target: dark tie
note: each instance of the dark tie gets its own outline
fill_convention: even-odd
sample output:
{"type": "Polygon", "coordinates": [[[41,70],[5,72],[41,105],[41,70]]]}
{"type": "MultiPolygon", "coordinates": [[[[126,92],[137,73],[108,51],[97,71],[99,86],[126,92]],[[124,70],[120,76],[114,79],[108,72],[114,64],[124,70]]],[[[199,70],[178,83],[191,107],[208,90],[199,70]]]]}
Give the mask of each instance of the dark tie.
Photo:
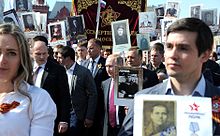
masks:
{"type": "Polygon", "coordinates": [[[165,95],[173,95],[170,88],[169,88],[166,93],[165,95]]]}
{"type": "Polygon", "coordinates": [[[92,76],[93,74],[94,68],[95,64],[94,66],[95,62],[93,59],[90,63],[91,63],[90,72],[91,70],[92,76]]]}
{"type": "Polygon", "coordinates": [[[114,104],[114,84],[113,83],[115,82],[111,81],[113,82],[111,88],[110,93],[111,93],[110,97],[109,108],[109,121],[110,125],[114,128],[116,125],[116,106],[114,104]]]}
{"type": "Polygon", "coordinates": [[[197,96],[201,97],[202,95],[198,92],[196,90],[192,96],[197,96]]]}
{"type": "Polygon", "coordinates": [[[39,66],[35,71],[33,74],[33,80],[34,84],[36,81],[37,75],[39,72],[41,68],[41,66],[39,66]]]}

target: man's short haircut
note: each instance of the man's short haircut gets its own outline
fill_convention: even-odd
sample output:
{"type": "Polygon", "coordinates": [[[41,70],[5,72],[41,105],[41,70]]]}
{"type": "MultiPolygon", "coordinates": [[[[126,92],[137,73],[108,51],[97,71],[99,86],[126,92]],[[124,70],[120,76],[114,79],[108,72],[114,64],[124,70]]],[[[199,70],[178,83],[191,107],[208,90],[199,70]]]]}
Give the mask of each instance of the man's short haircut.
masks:
{"type": "Polygon", "coordinates": [[[142,53],[142,50],[138,47],[136,46],[132,46],[134,47],[129,48],[129,51],[136,51],[139,57],[140,55],[141,59],[143,55],[142,53]]]}
{"type": "Polygon", "coordinates": [[[150,48],[150,50],[154,50],[159,51],[160,54],[164,54],[164,45],[162,43],[158,42],[156,43],[154,43],[150,48]]]}
{"type": "Polygon", "coordinates": [[[77,43],[77,47],[83,47],[87,48],[88,42],[86,40],[85,42],[81,42],[77,43]]]}
{"type": "Polygon", "coordinates": [[[198,50],[198,56],[199,56],[206,51],[209,50],[211,51],[213,47],[213,35],[208,25],[201,20],[196,18],[182,18],[184,19],[180,19],[170,25],[167,30],[167,36],[171,33],[173,32],[182,31],[196,32],[197,33],[196,46],[198,50]]]}
{"type": "Polygon", "coordinates": [[[118,54],[111,54],[106,58],[110,58],[113,59],[117,67],[118,66],[123,66],[124,65],[124,61],[122,57],[118,54]]]}
{"type": "Polygon", "coordinates": [[[123,25],[118,25],[117,30],[120,28],[125,29],[123,25]]]}
{"type": "Polygon", "coordinates": [[[75,61],[75,52],[73,48],[69,46],[65,46],[59,50],[59,52],[64,58],[69,57],[71,58],[71,60],[75,61]]]}
{"type": "Polygon", "coordinates": [[[95,43],[95,45],[99,47],[101,50],[102,48],[102,44],[101,40],[94,38],[91,39],[87,42],[91,42],[95,43]]]}
{"type": "Polygon", "coordinates": [[[35,42],[38,41],[40,41],[44,42],[47,47],[48,45],[48,41],[46,37],[42,36],[37,36],[33,38],[34,43],[35,42]]]}

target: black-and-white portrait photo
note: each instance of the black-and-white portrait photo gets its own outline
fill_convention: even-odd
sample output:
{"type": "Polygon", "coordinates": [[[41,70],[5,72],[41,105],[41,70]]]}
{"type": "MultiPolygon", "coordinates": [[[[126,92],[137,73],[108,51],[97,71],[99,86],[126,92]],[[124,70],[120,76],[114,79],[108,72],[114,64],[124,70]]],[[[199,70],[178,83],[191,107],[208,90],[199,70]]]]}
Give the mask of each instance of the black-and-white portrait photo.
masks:
{"type": "Polygon", "coordinates": [[[16,11],[27,11],[28,9],[28,0],[16,0],[16,11]]]}
{"type": "Polygon", "coordinates": [[[197,6],[192,6],[190,7],[190,11],[191,17],[196,18],[200,19],[198,18],[200,18],[201,10],[201,6],[199,5],[197,6]]]}
{"type": "Polygon", "coordinates": [[[126,24],[124,23],[119,23],[121,24],[117,24],[113,25],[114,29],[115,41],[116,45],[123,44],[127,44],[128,42],[128,40],[126,30],[126,24]]]}
{"type": "Polygon", "coordinates": [[[164,16],[164,7],[157,7],[159,8],[155,8],[156,15],[159,16],[164,16]]]}
{"type": "Polygon", "coordinates": [[[202,10],[201,13],[202,19],[206,24],[210,26],[213,25],[214,25],[214,10],[202,10]]]}
{"type": "Polygon", "coordinates": [[[78,16],[70,17],[69,16],[68,21],[69,26],[70,34],[72,37],[80,34],[84,34],[84,30],[85,26],[84,24],[83,17],[82,15],[78,16]]]}
{"type": "Polygon", "coordinates": [[[178,14],[179,7],[179,3],[177,2],[168,2],[167,5],[168,5],[166,11],[166,15],[164,16],[169,17],[177,17],[178,16],[177,12],[178,14]]]}

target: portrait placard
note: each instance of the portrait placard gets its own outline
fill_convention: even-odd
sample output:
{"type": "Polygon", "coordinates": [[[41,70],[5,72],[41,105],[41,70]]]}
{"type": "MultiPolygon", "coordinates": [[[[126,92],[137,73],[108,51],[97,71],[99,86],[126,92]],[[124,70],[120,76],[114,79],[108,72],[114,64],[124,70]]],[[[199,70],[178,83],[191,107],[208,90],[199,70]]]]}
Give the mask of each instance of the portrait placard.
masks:
{"type": "Polygon", "coordinates": [[[153,12],[139,12],[139,33],[148,33],[153,32],[156,28],[156,22],[157,20],[156,13],[152,11],[153,12]]]}
{"type": "Polygon", "coordinates": [[[166,34],[167,28],[177,19],[173,18],[165,18],[160,21],[162,22],[161,29],[161,38],[162,42],[165,42],[166,38],[166,34]]]}
{"type": "Polygon", "coordinates": [[[23,12],[22,14],[21,12],[21,17],[22,25],[24,32],[28,32],[37,31],[37,27],[36,22],[35,12],[23,12]]]}
{"type": "Polygon", "coordinates": [[[134,102],[134,136],[148,136],[157,135],[159,136],[167,134],[177,136],[182,136],[183,134],[189,136],[196,135],[213,136],[212,129],[213,131],[212,124],[212,103],[211,98],[199,97],[182,96],[166,95],[155,95],[139,94],[135,95],[134,102]]]}
{"type": "Polygon", "coordinates": [[[174,0],[168,0],[166,4],[166,8],[165,17],[171,17],[178,18],[179,17],[180,5],[179,3],[181,2],[174,0]]]}
{"type": "Polygon", "coordinates": [[[143,72],[142,68],[138,67],[115,67],[115,81],[114,88],[115,94],[114,92],[115,98],[115,103],[116,105],[131,106],[129,105],[133,102],[134,94],[139,91],[142,90],[143,82],[143,72]]]}
{"type": "Polygon", "coordinates": [[[217,24],[217,9],[202,9],[201,12],[201,19],[209,26],[213,26],[217,24]]]}
{"type": "Polygon", "coordinates": [[[155,12],[158,18],[159,17],[163,17],[165,12],[164,6],[160,6],[156,8],[155,7],[155,12]]]}
{"type": "Polygon", "coordinates": [[[137,43],[138,47],[142,50],[149,50],[150,46],[150,37],[148,33],[144,34],[137,34],[137,38],[135,39],[137,39],[137,43]]]}
{"type": "Polygon", "coordinates": [[[80,15],[76,16],[72,16],[67,18],[68,25],[69,29],[69,34],[70,32],[71,37],[73,37],[80,34],[84,34],[85,26],[84,19],[83,15],[80,15]]]}
{"type": "Polygon", "coordinates": [[[58,44],[66,45],[66,30],[65,21],[61,21],[57,22],[48,24],[49,38],[50,46],[54,46],[58,44]]]}
{"type": "Polygon", "coordinates": [[[200,5],[191,5],[190,7],[190,11],[189,14],[190,12],[190,17],[196,18],[200,19],[201,17],[201,12],[202,4],[198,4],[200,5]]]}
{"type": "Polygon", "coordinates": [[[28,0],[16,0],[16,4],[15,2],[16,6],[16,11],[27,11],[28,9],[28,0]]]}
{"type": "Polygon", "coordinates": [[[10,10],[3,12],[3,22],[6,23],[12,23],[20,27],[21,27],[20,21],[17,15],[15,10],[14,9],[10,9],[10,10]]]}
{"type": "Polygon", "coordinates": [[[124,20],[116,21],[111,23],[112,34],[113,44],[113,53],[119,53],[129,51],[127,50],[131,47],[130,38],[130,33],[128,19],[126,19],[124,20]]]}

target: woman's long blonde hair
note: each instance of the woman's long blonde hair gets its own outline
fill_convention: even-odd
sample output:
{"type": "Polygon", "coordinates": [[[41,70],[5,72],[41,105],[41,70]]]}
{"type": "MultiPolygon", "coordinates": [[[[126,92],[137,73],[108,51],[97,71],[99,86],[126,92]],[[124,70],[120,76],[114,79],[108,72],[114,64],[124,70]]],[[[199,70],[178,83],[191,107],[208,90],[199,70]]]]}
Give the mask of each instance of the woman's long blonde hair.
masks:
{"type": "Polygon", "coordinates": [[[19,89],[20,86],[23,81],[25,81],[30,84],[33,84],[32,77],[32,65],[29,52],[29,47],[23,32],[19,27],[13,24],[10,24],[6,23],[4,24],[0,24],[0,35],[9,34],[13,36],[16,40],[17,41],[20,54],[20,61],[21,63],[19,68],[17,74],[13,80],[14,85],[14,89],[15,91],[17,90],[22,94],[29,97],[30,98],[28,94],[27,95],[27,90],[23,90],[19,89]]]}

